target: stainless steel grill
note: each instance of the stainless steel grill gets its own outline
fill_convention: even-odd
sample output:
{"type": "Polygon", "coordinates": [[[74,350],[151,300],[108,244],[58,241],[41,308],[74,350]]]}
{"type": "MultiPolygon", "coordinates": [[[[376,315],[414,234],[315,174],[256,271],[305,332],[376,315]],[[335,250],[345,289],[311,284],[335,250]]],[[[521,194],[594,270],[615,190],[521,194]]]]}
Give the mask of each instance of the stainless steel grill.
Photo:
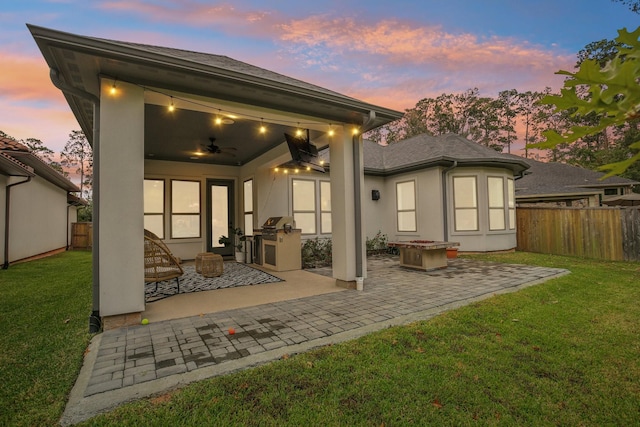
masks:
{"type": "Polygon", "coordinates": [[[294,227],[294,222],[293,217],[289,216],[283,216],[279,217],[270,217],[263,225],[262,232],[262,236],[263,240],[276,241],[277,239],[277,234],[279,230],[281,231],[290,232],[294,227]]]}

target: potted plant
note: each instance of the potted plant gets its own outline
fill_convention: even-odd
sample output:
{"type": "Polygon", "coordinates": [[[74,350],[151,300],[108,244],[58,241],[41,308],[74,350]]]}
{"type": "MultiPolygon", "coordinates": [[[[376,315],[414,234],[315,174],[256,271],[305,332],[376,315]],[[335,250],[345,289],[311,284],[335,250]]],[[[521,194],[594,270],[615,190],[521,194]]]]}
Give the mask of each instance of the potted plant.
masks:
{"type": "Polygon", "coordinates": [[[244,234],[242,229],[238,227],[239,228],[230,228],[230,236],[233,236],[235,251],[235,257],[237,262],[245,262],[244,243],[246,241],[246,237],[244,234]]]}

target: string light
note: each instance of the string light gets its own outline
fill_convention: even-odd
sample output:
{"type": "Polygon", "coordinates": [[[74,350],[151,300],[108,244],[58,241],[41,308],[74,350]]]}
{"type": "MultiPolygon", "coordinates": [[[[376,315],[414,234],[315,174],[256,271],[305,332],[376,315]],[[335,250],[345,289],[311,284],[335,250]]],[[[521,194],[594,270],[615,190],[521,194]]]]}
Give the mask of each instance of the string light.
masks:
{"type": "MultiPolygon", "coordinates": [[[[218,125],[225,124],[228,119],[232,124],[232,119],[238,117],[242,117],[255,120],[260,120],[260,125],[259,130],[260,134],[264,134],[268,131],[264,123],[264,117],[254,116],[243,114],[237,117],[233,112],[227,111],[224,112],[230,119],[223,118],[222,110],[218,108],[218,115],[213,122],[218,125]]],[[[304,125],[309,125],[313,126],[322,125],[327,126],[327,122],[323,123],[319,121],[308,122],[302,123],[284,119],[279,119],[271,118],[273,122],[285,125],[290,124],[296,124],[297,128],[295,132],[296,136],[302,137],[304,125]]],[[[170,104],[167,111],[173,112],[176,108],[174,101],[174,97],[164,92],[135,83],[129,82],[133,85],[140,87],[146,91],[155,93],[166,96],[170,98],[170,104]]],[[[185,103],[213,109],[210,104],[201,103],[190,99],[175,97],[185,103]]],[[[117,83],[117,79],[113,77],[113,82],[109,90],[110,95],[115,95],[119,90],[117,83]]],[[[333,137],[336,133],[333,127],[333,123],[329,123],[327,133],[328,137],[333,137]]],[[[360,134],[359,128],[355,128],[351,131],[354,136],[360,134]]]]}

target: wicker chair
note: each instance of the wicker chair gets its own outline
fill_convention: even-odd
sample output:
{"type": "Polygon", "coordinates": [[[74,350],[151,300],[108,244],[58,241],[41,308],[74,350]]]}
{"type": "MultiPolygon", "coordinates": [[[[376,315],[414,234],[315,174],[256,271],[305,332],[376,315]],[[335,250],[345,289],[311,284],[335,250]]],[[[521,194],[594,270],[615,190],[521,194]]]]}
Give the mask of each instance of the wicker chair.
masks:
{"type": "MultiPolygon", "coordinates": [[[[146,229],[144,229],[144,236],[156,241],[166,252],[171,253],[170,249],[167,247],[163,240],[162,240],[154,233],[146,229]]],[[[176,256],[172,254],[179,264],[183,264],[181,258],[176,256]]]]}
{"type": "Polygon", "coordinates": [[[174,279],[175,278],[177,282],[177,291],[179,294],[179,277],[183,275],[184,271],[177,260],[166,247],[157,240],[150,238],[145,235],[144,240],[144,257],[145,263],[144,267],[145,275],[145,283],[151,283],[155,282],[157,291],[157,286],[158,282],[174,279]]]}

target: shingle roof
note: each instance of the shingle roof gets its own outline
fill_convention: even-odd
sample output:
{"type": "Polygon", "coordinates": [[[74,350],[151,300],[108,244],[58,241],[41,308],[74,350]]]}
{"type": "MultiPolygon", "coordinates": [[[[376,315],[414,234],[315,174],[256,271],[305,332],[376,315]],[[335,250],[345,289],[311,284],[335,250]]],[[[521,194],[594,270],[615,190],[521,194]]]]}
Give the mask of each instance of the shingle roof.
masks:
{"type": "Polygon", "coordinates": [[[436,136],[422,134],[385,146],[380,145],[368,140],[364,140],[364,167],[371,173],[379,173],[390,174],[403,172],[409,170],[439,165],[449,165],[452,161],[457,161],[459,165],[489,165],[494,164],[509,168],[517,172],[527,169],[527,165],[521,159],[508,157],[494,150],[481,145],[456,134],[448,134],[436,136]]]}
{"type": "MultiPolygon", "coordinates": [[[[604,173],[598,172],[575,166],[556,162],[542,162],[530,159],[519,158],[526,162],[530,167],[527,175],[516,181],[516,192],[517,196],[535,195],[595,193],[599,189],[607,187],[634,186],[640,183],[626,178],[612,177],[602,180],[604,173]]],[[[517,157],[513,155],[504,156],[517,157]]]]}
{"type": "Polygon", "coordinates": [[[150,45],[145,44],[106,39],[87,37],[96,40],[107,42],[111,44],[118,45],[175,58],[176,59],[197,63],[229,72],[255,77],[310,90],[317,92],[323,92],[329,95],[359,102],[359,100],[322,87],[318,86],[265,69],[222,55],[198,52],[181,49],[150,45]]]}

